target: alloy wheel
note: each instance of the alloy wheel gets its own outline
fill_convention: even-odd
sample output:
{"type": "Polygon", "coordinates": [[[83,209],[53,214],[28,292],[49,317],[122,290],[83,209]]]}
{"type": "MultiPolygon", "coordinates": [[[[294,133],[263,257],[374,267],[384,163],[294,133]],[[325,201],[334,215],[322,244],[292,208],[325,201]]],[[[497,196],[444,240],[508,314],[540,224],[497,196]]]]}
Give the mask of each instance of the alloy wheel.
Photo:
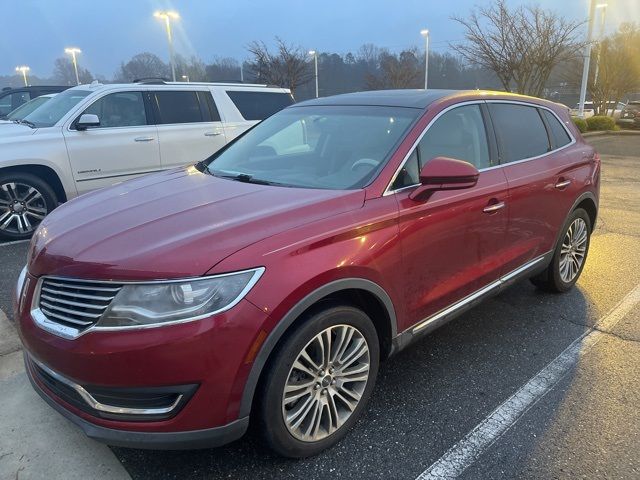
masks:
{"type": "Polygon", "coordinates": [[[287,429],[297,439],[308,442],[318,441],[331,435],[341,427],[353,413],[360,402],[369,378],[370,362],[370,352],[366,339],[358,329],[350,325],[334,325],[317,334],[299,353],[288,375],[282,398],[282,412],[287,429]]]}
{"type": "Polygon", "coordinates": [[[562,281],[566,283],[572,282],[578,274],[584,261],[587,247],[588,235],[586,222],[581,218],[576,218],[569,227],[564,237],[560,252],[559,270],[562,281]]]}
{"type": "Polygon", "coordinates": [[[41,221],[47,215],[48,211],[45,199],[40,191],[31,185],[25,183],[9,181],[0,185],[0,230],[7,233],[24,235],[33,232],[41,221]]]}

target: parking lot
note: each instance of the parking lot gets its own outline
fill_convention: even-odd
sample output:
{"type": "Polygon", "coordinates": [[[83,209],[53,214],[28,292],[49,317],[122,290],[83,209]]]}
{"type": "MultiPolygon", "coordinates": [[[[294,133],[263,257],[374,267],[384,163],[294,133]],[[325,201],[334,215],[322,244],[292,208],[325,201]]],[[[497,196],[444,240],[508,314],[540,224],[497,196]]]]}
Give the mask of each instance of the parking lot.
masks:
{"type": "MultiPolygon", "coordinates": [[[[251,431],[241,440],[219,449],[178,452],[160,452],[115,448],[110,449],[132,478],[417,478],[451,478],[485,479],[502,478],[640,478],[640,245],[640,135],[606,135],[588,139],[602,153],[602,183],[600,213],[585,269],[575,289],[564,295],[540,293],[528,282],[521,282],[450,323],[382,365],[373,398],[363,419],[340,444],[316,457],[302,460],[288,460],[276,456],[261,445],[259,432],[251,431]],[[560,362],[567,368],[556,375],[547,365],[560,362]]],[[[28,446],[10,443],[20,433],[0,422],[0,464],[0,478],[45,477],[47,472],[37,470],[46,456],[29,462],[28,446]]],[[[0,245],[0,308],[11,321],[11,293],[20,270],[24,264],[28,242],[0,245]]],[[[4,349],[0,351],[0,398],[8,394],[5,388],[24,373],[15,365],[16,352],[5,332],[4,349]]],[[[119,473],[102,465],[95,473],[119,473]]],[[[86,438],[84,448],[103,448],[86,438]]],[[[29,422],[28,409],[24,410],[22,421],[29,422]]],[[[27,389],[26,382],[13,383],[27,389]]],[[[30,390],[24,395],[36,398],[30,390]]]]}

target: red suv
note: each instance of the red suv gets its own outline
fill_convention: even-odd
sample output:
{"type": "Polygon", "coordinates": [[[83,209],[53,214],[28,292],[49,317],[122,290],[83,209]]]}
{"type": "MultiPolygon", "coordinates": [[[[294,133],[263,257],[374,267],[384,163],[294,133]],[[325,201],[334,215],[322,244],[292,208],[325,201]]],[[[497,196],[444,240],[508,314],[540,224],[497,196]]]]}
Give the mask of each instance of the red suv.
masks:
{"type": "Polygon", "coordinates": [[[153,448],[193,448],[219,445],[238,438],[254,420],[274,450],[289,457],[313,455],[341,439],[360,416],[373,389],[380,361],[518,279],[529,278],[542,289],[559,292],[572,288],[583,269],[598,208],[600,161],[593,149],[584,142],[562,106],[538,99],[496,92],[403,90],[348,94],[300,103],[273,115],[211,157],[192,166],[147,176],[73,199],[45,218],[32,240],[27,265],[17,285],[16,309],[29,375],[36,391],[52,406],[94,438],[113,445],[153,448]]]}

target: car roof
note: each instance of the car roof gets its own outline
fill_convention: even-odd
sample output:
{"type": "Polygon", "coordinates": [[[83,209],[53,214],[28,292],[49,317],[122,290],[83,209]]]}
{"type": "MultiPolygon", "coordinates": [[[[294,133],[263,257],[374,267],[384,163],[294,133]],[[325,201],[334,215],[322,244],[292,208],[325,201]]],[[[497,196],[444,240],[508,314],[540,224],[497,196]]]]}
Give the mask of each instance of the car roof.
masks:
{"type": "Polygon", "coordinates": [[[554,103],[543,99],[505,92],[485,90],[421,89],[399,89],[395,90],[380,90],[359,92],[337,95],[304,101],[293,105],[287,108],[296,108],[302,106],[310,106],[314,105],[323,106],[337,105],[388,106],[424,109],[435,102],[447,98],[458,98],[462,101],[468,101],[490,99],[528,102],[549,105],[554,103]]]}
{"type": "Polygon", "coordinates": [[[89,84],[84,84],[73,87],[71,89],[99,91],[123,88],[141,87],[153,89],[163,88],[176,89],[187,87],[192,88],[203,87],[221,87],[234,90],[259,90],[285,92],[289,93],[291,91],[284,87],[261,84],[255,84],[228,82],[175,82],[153,81],[147,81],[124,83],[115,83],[103,84],[95,81],[89,84]]]}

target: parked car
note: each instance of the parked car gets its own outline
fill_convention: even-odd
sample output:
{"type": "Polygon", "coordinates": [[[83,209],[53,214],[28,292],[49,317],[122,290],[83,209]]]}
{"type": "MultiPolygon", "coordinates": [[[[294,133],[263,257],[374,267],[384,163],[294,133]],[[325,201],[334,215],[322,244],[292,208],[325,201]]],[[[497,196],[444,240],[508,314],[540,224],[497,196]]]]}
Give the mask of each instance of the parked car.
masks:
{"type": "MultiPolygon", "coordinates": [[[[625,104],[621,102],[609,101],[606,106],[607,110],[606,112],[601,112],[600,115],[604,115],[611,116],[616,120],[619,118],[622,111],[625,106],[625,104]]],[[[595,115],[595,110],[593,102],[588,101],[584,105],[584,118],[588,118],[595,115]]],[[[571,109],[571,115],[578,116],[579,110],[579,104],[577,104],[575,109],[571,109]]]]}
{"type": "Polygon", "coordinates": [[[37,108],[44,104],[57,94],[45,94],[32,99],[12,111],[6,116],[4,120],[0,120],[0,124],[5,124],[15,122],[23,119],[37,108]]]}
{"type": "Polygon", "coordinates": [[[640,127],[640,101],[630,101],[625,107],[622,111],[617,123],[623,126],[630,127],[640,127]]]}
{"type": "Polygon", "coordinates": [[[17,88],[5,87],[0,92],[0,119],[4,119],[9,113],[30,100],[43,95],[62,92],[70,87],[66,86],[26,86],[17,88]]]}
{"type": "Polygon", "coordinates": [[[373,389],[380,361],[515,281],[528,277],[542,289],[563,293],[572,288],[583,270],[597,214],[600,183],[600,157],[582,138],[565,110],[553,102],[498,92],[431,90],[398,90],[349,94],[306,101],[280,111],[204,161],[90,193],[63,205],[43,221],[31,241],[28,263],[17,284],[15,310],[33,387],[53,407],[95,439],[114,445],[151,448],[198,448],[218,445],[240,438],[251,421],[257,423],[268,444],[283,456],[300,457],[316,454],[344,437],[362,414],[373,389]]]}
{"type": "Polygon", "coordinates": [[[141,175],[205,159],[256,123],[293,102],[289,89],[267,87],[262,85],[157,82],[103,85],[96,82],[66,90],[22,119],[19,124],[5,125],[0,128],[0,237],[15,239],[28,238],[42,219],[60,203],[92,190],[141,175]]]}

